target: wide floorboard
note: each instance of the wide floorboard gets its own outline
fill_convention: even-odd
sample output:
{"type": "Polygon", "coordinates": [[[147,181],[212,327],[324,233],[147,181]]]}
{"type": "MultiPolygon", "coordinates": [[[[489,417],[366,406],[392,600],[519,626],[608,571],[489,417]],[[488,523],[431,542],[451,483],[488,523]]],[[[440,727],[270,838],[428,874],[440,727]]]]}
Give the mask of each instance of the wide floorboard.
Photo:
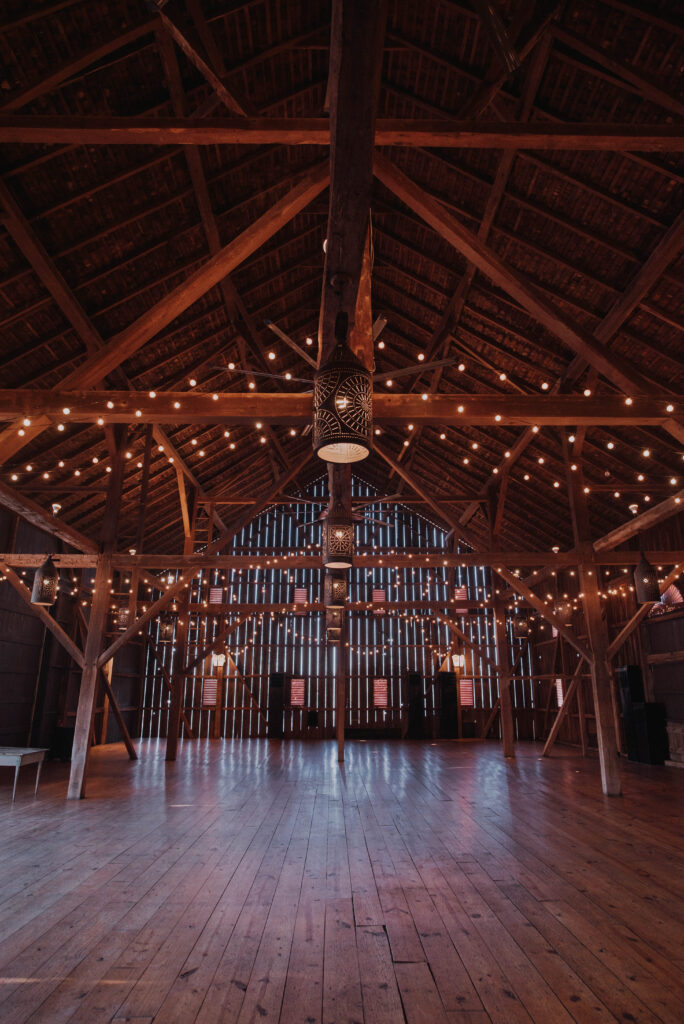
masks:
{"type": "Polygon", "coordinates": [[[139,762],[128,762],[120,745],[94,749],[87,801],[65,801],[67,765],[48,765],[35,800],[28,768],[11,807],[10,774],[0,776],[0,1022],[40,1024],[278,1022],[286,1024],[486,1024],[597,1024],[615,1021],[681,1023],[684,1019],[684,771],[625,764],[623,798],[602,797],[596,761],[558,748],[551,759],[541,759],[539,746],[521,743],[515,761],[505,762],[495,743],[349,742],[345,766],[337,766],[335,744],[249,740],[182,743],[176,763],[165,764],[163,743],[142,743],[139,762]]]}

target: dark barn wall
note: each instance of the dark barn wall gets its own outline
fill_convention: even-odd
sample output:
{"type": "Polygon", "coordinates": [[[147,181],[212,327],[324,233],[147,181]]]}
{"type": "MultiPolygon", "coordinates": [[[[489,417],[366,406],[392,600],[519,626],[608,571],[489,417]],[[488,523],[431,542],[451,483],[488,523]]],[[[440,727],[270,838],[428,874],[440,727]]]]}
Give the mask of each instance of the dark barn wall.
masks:
{"type": "MultiPolygon", "coordinates": [[[[34,701],[42,706],[48,719],[56,697],[56,679],[51,669],[59,665],[59,655],[52,650],[52,639],[40,621],[7,582],[0,585],[0,745],[26,745],[32,742],[45,742],[44,730],[40,729],[38,737],[32,738],[32,726],[34,701]]],[[[56,551],[55,539],[0,509],[0,537],[4,551],[13,549],[25,553],[46,553],[56,551]]],[[[27,571],[25,581],[30,588],[32,584],[32,573],[27,571]]]]}
{"type": "Polygon", "coordinates": [[[663,655],[674,660],[651,665],[653,699],[657,702],[664,704],[668,721],[684,723],[684,610],[653,618],[647,624],[648,637],[650,653],[655,656],[663,655]]]}

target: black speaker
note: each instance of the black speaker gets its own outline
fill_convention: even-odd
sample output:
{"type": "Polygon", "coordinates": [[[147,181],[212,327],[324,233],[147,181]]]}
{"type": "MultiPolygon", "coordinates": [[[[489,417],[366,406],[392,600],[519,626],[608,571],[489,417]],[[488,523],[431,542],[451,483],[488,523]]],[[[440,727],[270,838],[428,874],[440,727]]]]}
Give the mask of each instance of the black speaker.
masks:
{"type": "Polygon", "coordinates": [[[285,689],[289,678],[283,673],[272,673],[269,682],[268,725],[268,738],[282,739],[284,734],[284,701],[285,689]]]}
{"type": "Polygon", "coordinates": [[[408,712],[408,723],[406,735],[408,739],[423,739],[425,730],[424,695],[422,677],[420,673],[407,673],[406,679],[408,712]]]}
{"type": "Polygon", "coordinates": [[[642,673],[639,665],[629,665],[618,668],[617,673],[618,684],[623,714],[627,714],[630,708],[636,705],[643,704],[645,699],[642,673]]]}
{"type": "Polygon", "coordinates": [[[436,677],[440,703],[440,738],[458,738],[458,677],[456,673],[446,672],[439,672],[436,677]]]}
{"type": "Polygon", "coordinates": [[[317,729],[319,726],[319,715],[318,710],[310,709],[307,714],[307,728],[313,728],[317,729]]]}
{"type": "Polygon", "coordinates": [[[624,716],[625,734],[627,743],[628,759],[637,762],[651,764],[664,764],[668,756],[668,743],[666,727],[666,710],[664,705],[659,703],[643,703],[634,705],[624,716]]]}

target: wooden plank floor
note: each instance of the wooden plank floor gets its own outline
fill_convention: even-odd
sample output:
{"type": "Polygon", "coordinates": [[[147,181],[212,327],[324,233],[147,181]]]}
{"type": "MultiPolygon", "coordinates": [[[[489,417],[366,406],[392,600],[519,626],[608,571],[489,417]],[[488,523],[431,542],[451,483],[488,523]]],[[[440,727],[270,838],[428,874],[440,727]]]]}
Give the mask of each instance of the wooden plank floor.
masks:
{"type": "Polygon", "coordinates": [[[67,766],[48,764],[37,800],[26,772],[12,808],[9,775],[0,775],[0,1021],[5,1024],[130,1022],[164,1024],[243,1022],[418,1024],[596,1024],[614,1021],[682,1023],[684,1019],[684,773],[672,769],[624,765],[622,799],[601,796],[597,763],[560,750],[542,761],[538,745],[521,744],[515,762],[504,762],[498,744],[357,742],[348,744],[346,765],[338,768],[335,744],[255,741],[182,743],[178,762],[167,766],[162,743],[142,743],[140,761],[128,763],[119,744],[94,750],[88,801],[65,802],[67,766]]]}

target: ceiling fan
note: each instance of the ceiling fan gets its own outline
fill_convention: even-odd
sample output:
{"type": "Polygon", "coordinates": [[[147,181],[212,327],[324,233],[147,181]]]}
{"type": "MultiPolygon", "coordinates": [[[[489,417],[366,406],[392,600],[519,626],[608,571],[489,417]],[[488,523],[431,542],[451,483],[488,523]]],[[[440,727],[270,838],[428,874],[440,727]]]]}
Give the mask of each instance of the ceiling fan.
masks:
{"type": "MultiPolygon", "coordinates": [[[[393,381],[400,378],[418,375],[428,370],[454,365],[459,361],[459,356],[426,362],[420,362],[404,367],[372,375],[372,381],[377,382],[393,381]]],[[[280,374],[243,368],[232,363],[210,367],[213,371],[246,375],[290,382],[300,383],[313,386],[313,379],[295,376],[290,373],[280,374]]],[[[272,332],[307,361],[312,368],[316,368],[316,361],[285,333],[270,320],[266,320],[265,324],[272,332]]],[[[381,314],[376,319],[373,325],[373,340],[377,339],[388,322],[386,317],[381,314]]]]}
{"type": "MultiPolygon", "coordinates": [[[[354,523],[363,522],[385,527],[392,529],[396,528],[395,524],[383,519],[379,519],[365,515],[353,508],[351,518],[354,523]]],[[[326,506],[315,519],[309,522],[301,523],[297,523],[296,529],[306,529],[320,525],[328,516],[329,510],[326,506]]]]}
{"type": "MultiPolygon", "coordinates": [[[[365,522],[394,529],[396,525],[389,521],[362,514],[361,510],[369,505],[376,504],[379,500],[386,501],[399,497],[399,495],[379,498],[373,497],[361,499],[352,499],[352,521],[357,522],[365,522]]],[[[297,529],[304,529],[319,525],[327,518],[329,510],[326,499],[313,499],[284,495],[285,500],[294,503],[324,506],[318,516],[313,521],[297,524],[297,529]]]]}

